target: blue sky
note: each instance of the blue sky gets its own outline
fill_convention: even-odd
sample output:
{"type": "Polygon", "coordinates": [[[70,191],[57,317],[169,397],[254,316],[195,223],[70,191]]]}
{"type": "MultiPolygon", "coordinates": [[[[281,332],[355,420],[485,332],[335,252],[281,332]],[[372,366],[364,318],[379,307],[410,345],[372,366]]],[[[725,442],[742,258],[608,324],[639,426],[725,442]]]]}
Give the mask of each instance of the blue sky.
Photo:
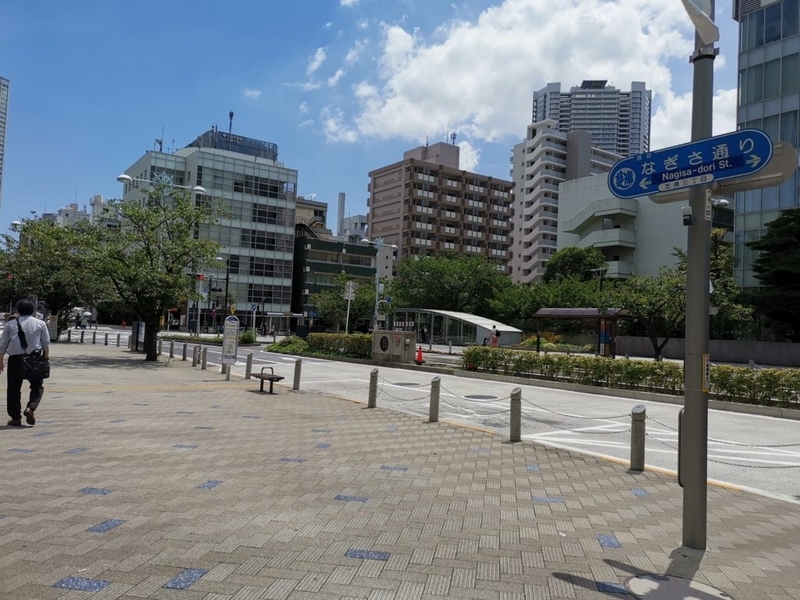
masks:
{"type": "MultiPolygon", "coordinates": [[[[144,0],[134,3],[92,0],[4,2],[0,9],[0,76],[11,80],[0,230],[31,212],[52,212],[75,201],[84,206],[95,193],[113,199],[122,193],[115,178],[163,136],[165,150],[183,147],[214,124],[227,131],[229,111],[234,111],[233,133],[278,143],[281,162],[299,171],[298,192],[329,204],[329,227],[335,226],[337,192],[347,192],[347,214],[365,214],[369,171],[402,158],[403,151],[428,141],[444,141],[447,132],[455,132],[462,151],[462,168],[507,179],[511,146],[524,138],[533,91],[555,80],[567,88],[585,79],[605,79],[625,90],[632,80],[643,80],[654,90],[653,149],[689,140],[692,30],[679,0],[471,0],[456,3],[436,0],[258,0],[177,2],[144,0]]],[[[737,24],[730,19],[730,0],[717,0],[717,17],[722,36],[716,67],[715,134],[735,129],[735,107],[737,24]]]]}

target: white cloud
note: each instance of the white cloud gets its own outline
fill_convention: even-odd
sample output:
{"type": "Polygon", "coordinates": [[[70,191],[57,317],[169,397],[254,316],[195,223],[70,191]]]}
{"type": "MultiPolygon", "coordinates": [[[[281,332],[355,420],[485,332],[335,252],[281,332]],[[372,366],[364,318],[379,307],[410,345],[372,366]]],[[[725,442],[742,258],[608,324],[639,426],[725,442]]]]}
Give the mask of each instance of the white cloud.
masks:
{"type": "Polygon", "coordinates": [[[302,114],[308,114],[309,110],[306,101],[302,102],[298,108],[299,112],[302,114]]]}
{"type": "Polygon", "coordinates": [[[255,99],[260,97],[262,93],[260,90],[245,89],[243,94],[245,98],[251,98],[255,99]]]}
{"type": "Polygon", "coordinates": [[[340,5],[346,7],[352,7],[356,5],[359,1],[360,0],[340,0],[340,5]]]}
{"type": "Polygon", "coordinates": [[[366,41],[356,41],[354,45],[349,49],[344,59],[345,64],[349,65],[353,65],[357,61],[367,45],[366,41]]]}
{"type": "MultiPolygon", "coordinates": [[[[658,149],[685,143],[691,139],[691,116],[692,96],[691,92],[676,96],[670,92],[661,107],[653,113],[651,121],[651,149],[658,149]]],[[[713,135],[718,135],[736,130],[736,115],[737,89],[718,90],[714,96],[713,107],[713,135]]]]}
{"type": "Polygon", "coordinates": [[[322,65],[325,61],[327,57],[327,53],[325,47],[319,47],[316,51],[313,57],[309,61],[307,69],[307,75],[311,75],[317,71],[322,65]]]}
{"type": "Polygon", "coordinates": [[[358,138],[358,134],[351,126],[347,125],[345,118],[341,109],[326,107],[321,112],[320,116],[322,121],[324,131],[327,139],[334,142],[355,142],[358,138]]]}
{"type": "Polygon", "coordinates": [[[457,144],[460,148],[459,163],[460,168],[467,171],[476,172],[480,158],[480,149],[475,147],[468,141],[463,141],[457,144]]]}
{"type": "Polygon", "coordinates": [[[333,23],[334,22],[326,22],[323,27],[324,29],[328,29],[332,27],[333,23]]]}
{"type": "Polygon", "coordinates": [[[336,85],[341,78],[346,74],[345,70],[340,68],[336,71],[334,75],[330,77],[327,81],[328,85],[332,87],[336,85]]]}
{"type": "MultiPolygon", "coordinates": [[[[472,22],[454,20],[443,25],[427,38],[419,31],[383,23],[381,49],[376,55],[376,71],[362,78],[362,83],[354,87],[355,111],[337,113],[339,123],[350,122],[347,132],[361,136],[417,140],[444,132],[448,123],[475,143],[522,137],[530,117],[532,91],[559,80],[565,90],[585,79],[608,79],[610,84],[628,90],[631,81],[645,81],[654,94],[654,112],[653,127],[653,146],[672,137],[686,120],[687,107],[675,90],[691,88],[691,67],[686,61],[693,48],[693,31],[680,3],[645,0],[559,0],[557,11],[541,0],[505,0],[484,11],[472,22]],[[669,66],[686,63],[684,74],[676,86],[669,66]]],[[[719,101],[729,101],[729,94],[722,93],[719,101]]]]}
{"type": "Polygon", "coordinates": [[[365,30],[369,28],[369,21],[366,19],[362,19],[357,22],[357,27],[363,30],[365,30]]]}

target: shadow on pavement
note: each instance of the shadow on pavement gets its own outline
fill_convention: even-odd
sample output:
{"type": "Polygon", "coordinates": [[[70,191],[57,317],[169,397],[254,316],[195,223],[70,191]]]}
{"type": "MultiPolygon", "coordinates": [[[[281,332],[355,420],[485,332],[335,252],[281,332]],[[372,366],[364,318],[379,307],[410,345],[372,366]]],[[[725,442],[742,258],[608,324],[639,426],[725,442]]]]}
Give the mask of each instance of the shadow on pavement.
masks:
{"type": "Polygon", "coordinates": [[[111,357],[86,355],[70,356],[51,356],[51,364],[53,369],[74,369],[107,368],[135,370],[151,370],[163,368],[168,365],[168,359],[163,358],[158,361],[145,361],[143,354],[137,354],[124,357],[111,357]]]}

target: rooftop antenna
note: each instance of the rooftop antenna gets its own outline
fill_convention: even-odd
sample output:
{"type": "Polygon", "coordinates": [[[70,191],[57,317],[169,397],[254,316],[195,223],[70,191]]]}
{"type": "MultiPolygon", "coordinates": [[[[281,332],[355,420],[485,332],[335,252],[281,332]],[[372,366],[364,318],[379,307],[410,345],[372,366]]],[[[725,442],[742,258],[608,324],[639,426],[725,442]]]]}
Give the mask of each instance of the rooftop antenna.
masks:
{"type": "Polygon", "coordinates": [[[229,129],[228,146],[228,150],[230,150],[231,144],[232,127],[232,123],[234,115],[234,111],[230,111],[229,114],[229,129]]]}
{"type": "Polygon", "coordinates": [[[163,151],[163,139],[159,138],[156,138],[154,142],[154,151],[157,145],[158,151],[161,152],[163,151]]]}
{"type": "Polygon", "coordinates": [[[452,140],[452,145],[455,145],[455,141],[458,133],[454,132],[450,134],[451,142],[452,140]]]}

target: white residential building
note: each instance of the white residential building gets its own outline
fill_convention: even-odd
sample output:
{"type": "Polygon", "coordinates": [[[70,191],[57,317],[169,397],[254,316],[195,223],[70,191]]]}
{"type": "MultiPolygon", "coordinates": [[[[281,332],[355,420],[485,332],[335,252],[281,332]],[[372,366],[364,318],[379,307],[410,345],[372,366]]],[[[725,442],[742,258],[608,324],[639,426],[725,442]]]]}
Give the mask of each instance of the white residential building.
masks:
{"type": "Polygon", "coordinates": [[[584,80],[580,86],[572,87],[569,92],[561,92],[561,83],[550,83],[544,88],[534,93],[533,102],[532,123],[555,120],[554,128],[564,133],[576,130],[588,131],[591,135],[593,145],[624,157],[644,153],[650,150],[650,128],[652,95],[643,82],[632,82],[630,91],[623,91],[608,85],[606,80],[584,80]]]}
{"type": "Polygon", "coordinates": [[[517,283],[526,283],[540,280],[544,273],[546,263],[557,250],[559,211],[559,186],[562,182],[586,176],[608,172],[621,156],[592,146],[590,133],[583,131],[574,131],[566,134],[556,129],[556,121],[546,120],[528,126],[526,141],[514,146],[512,160],[512,176],[515,186],[513,221],[513,238],[511,268],[512,280],[517,283]]]}

